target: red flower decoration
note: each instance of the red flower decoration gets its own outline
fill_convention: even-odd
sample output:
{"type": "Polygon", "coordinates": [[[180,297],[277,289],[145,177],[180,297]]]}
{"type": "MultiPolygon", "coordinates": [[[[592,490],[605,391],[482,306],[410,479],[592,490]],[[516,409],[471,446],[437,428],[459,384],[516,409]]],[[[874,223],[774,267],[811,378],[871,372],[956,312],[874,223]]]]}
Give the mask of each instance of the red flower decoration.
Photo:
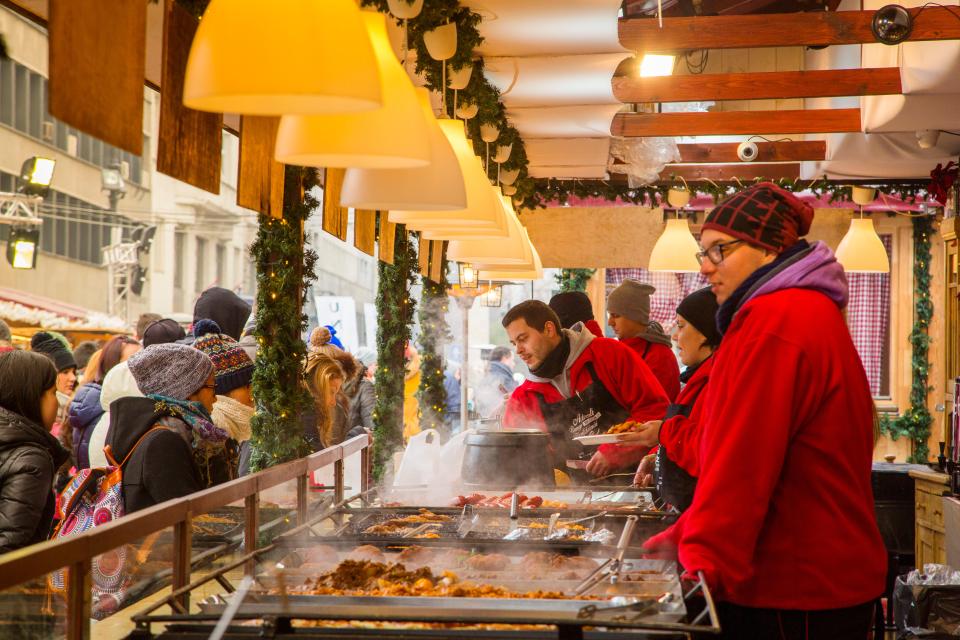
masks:
{"type": "Polygon", "coordinates": [[[957,180],[960,167],[956,162],[950,161],[945,167],[939,163],[934,170],[930,173],[931,181],[927,189],[928,193],[941,205],[945,205],[948,197],[948,192],[957,180]]]}

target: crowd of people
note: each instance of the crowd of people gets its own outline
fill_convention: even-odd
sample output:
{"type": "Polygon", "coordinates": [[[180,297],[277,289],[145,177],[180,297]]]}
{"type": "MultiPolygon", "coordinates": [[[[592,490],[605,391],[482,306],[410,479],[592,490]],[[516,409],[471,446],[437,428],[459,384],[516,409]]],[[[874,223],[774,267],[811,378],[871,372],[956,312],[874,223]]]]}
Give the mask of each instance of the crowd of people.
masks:
{"type": "MultiPolygon", "coordinates": [[[[130,513],[234,479],[250,471],[250,443],[255,406],[252,384],[257,349],[250,306],[233,292],[216,286],[204,292],[196,303],[189,332],[176,321],[156,314],[142,314],[132,336],[116,335],[103,342],[85,341],[73,348],[64,336],[51,330],[33,333],[28,349],[14,348],[9,327],[0,319],[0,554],[47,539],[62,516],[58,496],[83,470],[122,467],[123,512],[130,513]]],[[[319,327],[310,337],[305,365],[306,387],[315,402],[303,419],[305,440],[318,450],[373,428],[375,352],[364,348],[352,355],[339,346],[332,327],[319,327]]]]}

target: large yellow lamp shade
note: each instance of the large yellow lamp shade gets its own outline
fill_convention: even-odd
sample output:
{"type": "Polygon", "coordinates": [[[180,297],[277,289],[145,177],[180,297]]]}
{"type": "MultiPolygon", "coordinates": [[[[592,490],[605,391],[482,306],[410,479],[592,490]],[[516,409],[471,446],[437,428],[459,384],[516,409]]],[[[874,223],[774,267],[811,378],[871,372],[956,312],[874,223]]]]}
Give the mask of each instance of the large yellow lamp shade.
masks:
{"type": "Polygon", "coordinates": [[[501,201],[507,217],[509,236],[505,238],[488,238],[469,240],[451,240],[448,246],[447,255],[449,259],[464,262],[480,263],[490,265],[526,265],[532,262],[531,244],[524,228],[520,222],[508,198],[501,196],[501,201]]]}
{"type": "Polygon", "coordinates": [[[501,228],[499,202],[486,177],[479,159],[475,155],[465,135],[464,125],[462,121],[441,118],[438,122],[442,131],[454,150],[463,176],[467,195],[467,204],[466,208],[437,211],[411,210],[390,210],[389,217],[391,222],[405,224],[414,229],[424,223],[432,223],[438,225],[447,224],[463,227],[483,228],[494,231],[501,228]]]}
{"type": "Polygon", "coordinates": [[[346,170],[341,193],[341,205],[361,209],[384,210],[453,210],[467,208],[467,195],[463,175],[456,155],[450,143],[441,130],[432,112],[428,89],[418,87],[415,91],[426,121],[428,141],[430,149],[430,162],[427,166],[407,169],[367,169],[351,168],[346,170]]]}
{"type": "Polygon", "coordinates": [[[889,273],[889,259],[885,248],[874,227],[872,218],[853,218],[850,228],[840,243],[835,254],[837,259],[847,272],[878,273],[889,273]]]}
{"type": "Polygon", "coordinates": [[[385,15],[374,11],[363,11],[362,16],[370,35],[383,84],[383,107],[372,111],[330,115],[286,115],[281,118],[277,134],[275,153],[276,160],[285,164],[321,167],[352,167],[378,169],[424,167],[430,163],[429,131],[423,110],[417,99],[412,83],[393,54],[387,33],[385,15]]]}
{"type": "Polygon", "coordinates": [[[543,266],[539,255],[535,247],[531,243],[530,247],[533,259],[529,265],[509,266],[481,264],[475,264],[474,266],[478,271],[478,276],[484,279],[504,281],[527,280],[537,280],[543,278],[543,266]]]}
{"type": "Polygon", "coordinates": [[[700,249],[690,230],[687,219],[668,219],[664,232],[658,239],[652,251],[648,267],[650,271],[677,272],[698,272],[700,268],[696,255],[700,249]]]}
{"type": "Polygon", "coordinates": [[[373,48],[359,10],[353,0],[329,0],[306,2],[295,0],[211,0],[195,33],[185,72],[183,100],[187,107],[204,111],[264,115],[355,112],[376,109],[382,104],[380,79],[373,48]]]}
{"type": "Polygon", "coordinates": [[[497,228],[481,227],[458,224],[454,222],[441,222],[417,220],[408,224],[408,228],[419,231],[423,239],[430,240],[474,240],[494,238],[508,238],[510,234],[510,228],[507,218],[507,212],[503,207],[501,199],[503,195],[499,187],[491,187],[500,206],[496,209],[498,224],[497,228]]]}

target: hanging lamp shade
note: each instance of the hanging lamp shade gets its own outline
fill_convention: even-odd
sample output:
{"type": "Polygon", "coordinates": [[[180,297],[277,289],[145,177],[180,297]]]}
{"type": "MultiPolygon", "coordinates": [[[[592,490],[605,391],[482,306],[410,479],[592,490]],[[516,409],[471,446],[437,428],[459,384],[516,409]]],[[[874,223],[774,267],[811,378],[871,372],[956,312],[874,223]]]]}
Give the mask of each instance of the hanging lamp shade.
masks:
{"type": "Polygon", "coordinates": [[[408,224],[409,228],[419,231],[423,239],[430,240],[478,240],[496,238],[508,238],[510,234],[510,228],[507,217],[507,212],[503,207],[501,197],[503,195],[500,189],[496,187],[491,187],[500,206],[496,211],[498,226],[495,230],[488,227],[466,226],[452,222],[435,222],[415,221],[408,224]]]}
{"type": "Polygon", "coordinates": [[[853,202],[861,206],[872,204],[876,196],[877,190],[872,188],[857,186],[851,186],[851,195],[853,202]]]}
{"type": "Polygon", "coordinates": [[[699,272],[700,268],[696,255],[700,249],[690,230],[687,219],[668,219],[663,233],[658,239],[652,251],[648,267],[650,271],[681,272],[699,272]]]}
{"type": "Polygon", "coordinates": [[[537,280],[543,278],[543,268],[541,260],[535,247],[531,243],[531,251],[533,258],[530,265],[512,266],[507,266],[480,264],[473,265],[478,271],[478,275],[484,279],[504,281],[529,280],[537,280]]]}
{"type": "Polygon", "coordinates": [[[689,190],[685,188],[678,188],[674,187],[669,189],[668,192],[667,199],[670,206],[678,209],[684,207],[689,203],[691,195],[689,190]]]}
{"type": "Polygon", "coordinates": [[[408,3],[407,0],[387,0],[388,8],[391,14],[395,17],[402,20],[407,20],[415,18],[419,15],[423,8],[424,0],[414,0],[408,3]]]}
{"type": "Polygon", "coordinates": [[[424,32],[423,36],[423,40],[429,54],[434,60],[443,61],[453,57],[457,49],[457,27],[456,23],[450,23],[440,26],[430,31],[424,32]]]}
{"type": "Polygon", "coordinates": [[[502,188],[503,193],[508,196],[512,196],[516,194],[518,190],[516,186],[510,185],[504,185],[502,188]]]}
{"type": "Polygon", "coordinates": [[[498,212],[498,201],[488,182],[479,159],[475,155],[466,137],[463,121],[441,118],[438,122],[441,130],[453,149],[463,176],[467,197],[467,208],[436,211],[414,210],[391,210],[388,217],[391,222],[408,225],[410,229],[417,229],[422,223],[449,224],[459,227],[475,227],[496,230],[501,227],[498,212]]]}
{"type": "Polygon", "coordinates": [[[468,120],[476,116],[479,110],[479,105],[475,103],[461,102],[456,109],[456,114],[459,119],[468,120]]]}
{"type": "Polygon", "coordinates": [[[481,140],[487,143],[495,142],[499,138],[500,132],[499,127],[494,124],[486,123],[480,125],[480,134],[481,140]]]}
{"type": "Polygon", "coordinates": [[[374,11],[363,11],[362,16],[372,42],[383,85],[383,107],[368,112],[327,115],[286,115],[280,118],[275,149],[276,160],[284,164],[320,167],[351,167],[377,169],[423,167],[430,163],[430,152],[427,123],[411,82],[393,54],[387,33],[385,15],[374,11]]]}
{"type": "Polygon", "coordinates": [[[496,163],[500,164],[508,161],[511,155],[513,146],[512,143],[505,145],[499,145],[496,149],[495,153],[492,158],[496,163]]]}
{"type": "Polygon", "coordinates": [[[466,88],[469,83],[472,76],[473,68],[473,64],[472,63],[456,70],[449,70],[449,75],[448,88],[455,90],[462,90],[466,88]]]}
{"type": "Polygon", "coordinates": [[[837,259],[847,272],[878,273],[889,273],[889,258],[883,243],[875,231],[873,220],[868,218],[854,218],[847,233],[841,241],[835,253],[837,259]]]}
{"type": "Polygon", "coordinates": [[[346,170],[341,195],[341,206],[383,211],[406,210],[437,211],[463,209],[467,207],[467,195],[463,173],[451,143],[443,133],[433,114],[428,89],[418,87],[415,91],[426,122],[428,141],[430,148],[430,162],[427,166],[408,169],[365,169],[351,168],[346,170]]]}
{"type": "Polygon", "coordinates": [[[358,112],[379,108],[382,103],[380,77],[372,44],[360,12],[353,0],[326,0],[319,2],[244,0],[212,0],[204,13],[193,40],[185,72],[183,100],[185,106],[202,111],[263,115],[358,112]]]}
{"type": "Polygon", "coordinates": [[[502,238],[490,238],[471,240],[451,240],[448,246],[447,253],[449,259],[465,262],[480,263],[490,265],[528,265],[532,263],[531,243],[508,198],[501,196],[501,202],[506,213],[509,230],[509,235],[506,239],[502,238]]]}
{"type": "Polygon", "coordinates": [[[501,170],[499,180],[502,185],[507,186],[512,186],[515,182],[519,176],[520,169],[514,169],[512,170],[501,170]]]}

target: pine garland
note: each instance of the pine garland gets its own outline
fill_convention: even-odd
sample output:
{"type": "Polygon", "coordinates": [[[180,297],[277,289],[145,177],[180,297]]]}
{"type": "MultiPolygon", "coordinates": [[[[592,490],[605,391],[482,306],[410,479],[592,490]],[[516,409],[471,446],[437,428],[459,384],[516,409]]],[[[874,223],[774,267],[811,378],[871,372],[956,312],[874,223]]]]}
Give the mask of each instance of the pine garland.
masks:
{"type": "Polygon", "coordinates": [[[422,278],[422,295],[418,313],[420,332],[418,342],[421,361],[421,377],[417,395],[420,417],[420,430],[434,429],[446,436],[446,396],[443,354],[444,346],[453,338],[445,317],[448,310],[447,277],[445,268],[439,283],[426,278],[422,278]]]}
{"type": "Polygon", "coordinates": [[[561,269],[560,273],[555,275],[555,279],[560,288],[560,292],[579,291],[585,291],[587,283],[596,271],[596,269],[561,269]]]}
{"type": "Polygon", "coordinates": [[[928,441],[931,434],[932,417],[927,407],[927,396],[932,387],[928,384],[930,336],[928,332],[934,309],[931,294],[931,244],[930,237],[933,231],[933,216],[913,217],[914,237],[914,295],[915,307],[914,324],[908,339],[912,347],[911,361],[913,372],[910,397],[911,405],[903,415],[893,419],[885,416],[881,418],[881,432],[886,433],[894,440],[904,436],[911,440],[913,452],[907,462],[918,463],[927,463],[929,455],[928,441]]]}
{"type": "Polygon", "coordinates": [[[403,414],[405,370],[406,366],[405,349],[410,338],[415,303],[410,297],[410,288],[416,279],[417,257],[413,243],[403,225],[398,225],[393,265],[379,261],[379,276],[377,298],[377,341],[378,367],[375,378],[374,439],[373,454],[374,476],[379,482],[389,467],[394,452],[403,447],[403,414]]]}
{"type": "Polygon", "coordinates": [[[301,457],[311,451],[304,439],[300,418],[303,410],[311,406],[313,400],[304,385],[302,361],[307,348],[300,337],[308,325],[301,303],[311,282],[315,279],[314,267],[318,254],[304,246],[301,227],[319,203],[310,194],[310,189],[320,183],[316,169],[286,166],[285,173],[283,219],[279,219],[263,214],[259,215],[258,235],[250,250],[257,269],[256,325],[254,331],[259,347],[253,378],[253,393],[257,403],[257,411],[252,420],[251,455],[251,469],[257,470],[301,457]]]}

